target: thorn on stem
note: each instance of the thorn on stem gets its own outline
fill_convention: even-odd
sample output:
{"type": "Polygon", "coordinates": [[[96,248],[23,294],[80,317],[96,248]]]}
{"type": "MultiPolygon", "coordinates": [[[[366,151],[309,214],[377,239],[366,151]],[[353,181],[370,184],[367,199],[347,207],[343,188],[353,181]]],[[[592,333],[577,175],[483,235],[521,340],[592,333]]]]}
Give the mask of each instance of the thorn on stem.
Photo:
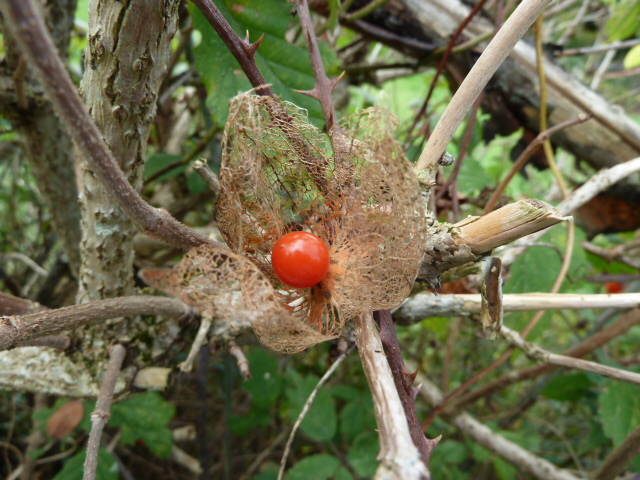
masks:
{"type": "Polygon", "coordinates": [[[345,75],[346,73],[344,70],[339,76],[331,80],[330,81],[330,90],[333,91],[345,75]]]}
{"type": "Polygon", "coordinates": [[[320,94],[317,89],[317,88],[312,89],[314,90],[293,90],[299,93],[300,93],[311,97],[317,99],[315,100],[321,101],[320,94]]]}
{"type": "Polygon", "coordinates": [[[411,382],[412,385],[415,380],[419,371],[419,369],[416,369],[416,371],[412,373],[409,373],[405,371],[405,374],[411,382]]]}
{"type": "Polygon", "coordinates": [[[242,44],[243,48],[248,55],[253,59],[265,36],[264,32],[259,39],[255,43],[250,43],[249,31],[247,31],[245,39],[242,44]]]}

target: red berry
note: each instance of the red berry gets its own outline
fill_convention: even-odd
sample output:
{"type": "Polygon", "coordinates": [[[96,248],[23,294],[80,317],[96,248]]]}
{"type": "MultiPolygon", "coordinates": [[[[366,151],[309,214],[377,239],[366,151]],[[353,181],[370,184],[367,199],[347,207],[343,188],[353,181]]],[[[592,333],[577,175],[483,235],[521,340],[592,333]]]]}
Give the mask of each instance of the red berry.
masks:
{"type": "Polygon", "coordinates": [[[608,294],[615,294],[620,293],[624,291],[624,286],[622,283],[618,282],[606,282],[605,285],[608,294]]]}
{"type": "Polygon", "coordinates": [[[314,234],[303,231],[289,233],[280,238],[275,245],[272,254],[272,264],[275,272],[283,283],[296,288],[307,288],[319,284],[327,275],[330,264],[330,257],[329,250],[324,241],[314,234]]]}

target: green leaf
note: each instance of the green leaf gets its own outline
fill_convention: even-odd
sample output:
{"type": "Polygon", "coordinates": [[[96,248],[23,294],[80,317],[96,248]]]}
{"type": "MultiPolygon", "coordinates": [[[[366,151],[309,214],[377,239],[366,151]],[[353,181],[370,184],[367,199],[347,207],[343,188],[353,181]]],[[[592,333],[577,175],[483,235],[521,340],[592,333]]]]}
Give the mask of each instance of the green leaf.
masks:
{"type": "Polygon", "coordinates": [[[318,480],[328,480],[332,478],[340,466],[339,460],[333,456],[325,454],[319,454],[307,457],[297,463],[289,471],[285,480],[307,480],[311,479],[318,480]]]}
{"type": "Polygon", "coordinates": [[[242,386],[252,394],[252,401],[260,407],[269,408],[275,405],[282,392],[283,384],[283,377],[278,371],[278,361],[274,356],[264,349],[254,349],[248,356],[249,363],[251,367],[252,378],[246,381],[242,386]]]}
{"type": "Polygon", "coordinates": [[[374,432],[364,432],[355,438],[352,446],[347,455],[349,463],[358,475],[365,478],[374,476],[379,463],[377,457],[379,450],[379,440],[378,435],[374,432]]]}
{"type": "Polygon", "coordinates": [[[169,422],[175,414],[175,406],[167,402],[156,392],[149,392],[129,398],[131,399],[113,405],[110,425],[121,427],[121,444],[130,445],[141,439],[155,454],[161,457],[167,457],[171,452],[173,444],[172,434],[168,426],[169,422]]]}
{"type": "Polygon", "coordinates": [[[640,387],[635,385],[617,381],[610,381],[601,394],[599,398],[599,409],[600,417],[605,435],[612,440],[616,446],[622,443],[640,424],[640,387]]]}
{"type": "MultiPolygon", "coordinates": [[[[98,462],[95,479],[100,480],[117,480],[119,477],[119,471],[117,463],[112,454],[104,448],[100,448],[98,452],[98,462]]],[[[72,457],[65,463],[63,468],[54,478],[54,480],[83,480],[84,465],[86,458],[86,450],[82,450],[72,457]]]]}
{"type": "Polygon", "coordinates": [[[624,40],[630,37],[637,31],[640,26],[640,3],[635,0],[631,0],[623,3],[614,11],[613,15],[607,24],[605,30],[611,42],[624,40]]]}
{"type": "Polygon", "coordinates": [[[556,377],[549,382],[542,391],[541,395],[547,398],[562,401],[574,401],[591,394],[592,383],[587,375],[583,373],[575,373],[556,377]]]}
{"type": "Polygon", "coordinates": [[[343,467],[339,467],[334,476],[334,480],[353,480],[353,477],[351,473],[347,469],[343,467]]]}
{"type": "Polygon", "coordinates": [[[534,246],[527,251],[524,255],[516,260],[512,266],[510,279],[506,283],[504,287],[504,293],[525,293],[548,292],[552,287],[559,272],[561,265],[561,260],[558,253],[555,249],[545,246],[534,246]]]}
{"type": "Polygon", "coordinates": [[[468,196],[473,196],[478,194],[484,187],[490,187],[495,185],[495,181],[492,177],[478,161],[471,157],[467,157],[464,161],[463,167],[461,169],[458,178],[458,187],[460,192],[468,196]]]}
{"type": "MultiPolygon", "coordinates": [[[[221,0],[216,4],[233,29],[243,38],[248,30],[252,41],[256,41],[264,32],[265,37],[255,56],[257,66],[276,94],[281,95],[283,100],[288,101],[308,110],[310,122],[319,127],[324,124],[321,106],[315,99],[295,92],[293,90],[309,90],[314,87],[315,81],[306,46],[290,45],[285,36],[291,21],[291,4],[285,0],[262,0],[258,2],[247,0],[221,0]]],[[[195,28],[202,32],[202,42],[195,49],[196,65],[208,90],[214,118],[219,125],[224,125],[228,116],[230,99],[239,94],[252,88],[237,62],[221,39],[198,9],[191,4],[190,10],[195,28]]]]}
{"type": "Polygon", "coordinates": [[[277,480],[279,471],[279,467],[273,464],[269,464],[258,474],[252,477],[251,480],[277,480]]]}
{"type": "Polygon", "coordinates": [[[496,456],[493,460],[494,467],[498,476],[499,480],[511,480],[517,478],[518,470],[512,465],[501,458],[496,456]]]}
{"type": "MultiPolygon", "coordinates": [[[[148,179],[170,166],[182,160],[182,157],[179,155],[163,153],[152,155],[146,162],[144,175],[145,179],[148,179]]],[[[176,176],[184,172],[189,166],[185,164],[176,167],[165,173],[155,180],[160,181],[165,180],[176,176]]]]}
{"type": "MultiPolygon", "coordinates": [[[[300,429],[311,438],[317,441],[326,441],[330,439],[335,435],[337,428],[337,414],[334,401],[330,393],[325,386],[319,392],[301,424],[300,429]]],[[[288,382],[291,387],[287,389],[287,396],[292,406],[291,418],[296,420],[309,396],[316,386],[319,380],[316,376],[311,375],[293,381],[289,380],[288,382]]],[[[295,377],[294,371],[290,371],[288,375],[295,377]]]]}
{"type": "Polygon", "coordinates": [[[623,61],[625,69],[629,70],[640,66],[640,45],[636,45],[629,50],[625,56],[623,61]]]}
{"type": "Polygon", "coordinates": [[[229,421],[229,425],[232,431],[238,435],[243,436],[252,430],[258,427],[266,427],[271,424],[273,417],[272,409],[265,409],[259,406],[254,406],[247,412],[240,416],[232,416],[229,421]]]}
{"type": "Polygon", "coordinates": [[[340,431],[346,438],[350,444],[356,436],[365,431],[373,431],[376,427],[376,420],[371,396],[368,394],[362,395],[346,404],[341,413],[340,418],[340,431]]]}
{"type": "Polygon", "coordinates": [[[432,478],[457,478],[456,473],[458,472],[457,467],[465,461],[468,457],[468,451],[464,444],[453,440],[448,440],[439,444],[435,451],[436,453],[431,457],[430,466],[432,474],[432,478]]]}

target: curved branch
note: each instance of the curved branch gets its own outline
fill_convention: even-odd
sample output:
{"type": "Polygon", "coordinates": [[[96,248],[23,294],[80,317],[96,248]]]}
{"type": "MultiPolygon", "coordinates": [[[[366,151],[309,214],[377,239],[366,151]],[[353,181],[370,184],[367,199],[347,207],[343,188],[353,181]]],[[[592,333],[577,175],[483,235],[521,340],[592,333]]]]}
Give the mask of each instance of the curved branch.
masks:
{"type": "Polygon", "coordinates": [[[172,318],[184,318],[193,314],[193,309],[178,300],[173,298],[154,296],[136,296],[132,297],[121,297],[65,307],[21,316],[0,316],[0,351],[20,346],[33,339],[55,334],[81,326],[114,318],[142,315],[160,315],[172,318]]]}

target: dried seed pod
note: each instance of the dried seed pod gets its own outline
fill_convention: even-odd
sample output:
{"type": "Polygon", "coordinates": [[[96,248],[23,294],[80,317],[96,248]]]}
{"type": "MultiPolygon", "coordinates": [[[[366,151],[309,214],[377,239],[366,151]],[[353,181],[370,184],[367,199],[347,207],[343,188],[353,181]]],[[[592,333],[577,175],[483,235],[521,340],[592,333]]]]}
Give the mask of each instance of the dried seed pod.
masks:
{"type": "Polygon", "coordinates": [[[391,115],[375,109],[369,109],[348,118],[327,137],[308,122],[306,112],[289,103],[282,104],[269,97],[244,94],[233,99],[223,142],[223,156],[216,214],[217,225],[234,254],[216,247],[202,246],[192,249],[174,269],[147,269],[141,273],[147,283],[172,294],[219,319],[231,322],[249,322],[263,343],[275,350],[292,353],[339,335],[345,323],[363,311],[392,308],[400,304],[408,294],[424,254],[427,226],[418,182],[394,135],[395,121],[391,115]],[[283,283],[274,272],[271,261],[272,248],[282,236],[293,231],[308,231],[318,236],[328,245],[331,259],[328,274],[319,284],[308,288],[293,288],[283,283]]]}
{"type": "MultiPolygon", "coordinates": [[[[424,252],[426,222],[417,180],[400,146],[394,137],[395,119],[386,113],[372,108],[348,118],[327,137],[309,123],[305,111],[290,104],[280,104],[271,98],[245,94],[233,99],[223,144],[223,157],[216,217],[221,232],[232,249],[250,259],[274,285],[280,302],[301,325],[309,326],[323,337],[336,337],[346,322],[362,311],[396,307],[408,295],[424,252]],[[280,237],[295,230],[305,230],[317,235],[330,246],[331,265],[328,275],[319,285],[304,289],[291,288],[281,282],[271,267],[271,250],[280,237]]],[[[276,319],[263,317],[254,325],[265,343],[275,349],[289,351],[291,342],[299,344],[299,336],[291,339],[276,319]]]]}

